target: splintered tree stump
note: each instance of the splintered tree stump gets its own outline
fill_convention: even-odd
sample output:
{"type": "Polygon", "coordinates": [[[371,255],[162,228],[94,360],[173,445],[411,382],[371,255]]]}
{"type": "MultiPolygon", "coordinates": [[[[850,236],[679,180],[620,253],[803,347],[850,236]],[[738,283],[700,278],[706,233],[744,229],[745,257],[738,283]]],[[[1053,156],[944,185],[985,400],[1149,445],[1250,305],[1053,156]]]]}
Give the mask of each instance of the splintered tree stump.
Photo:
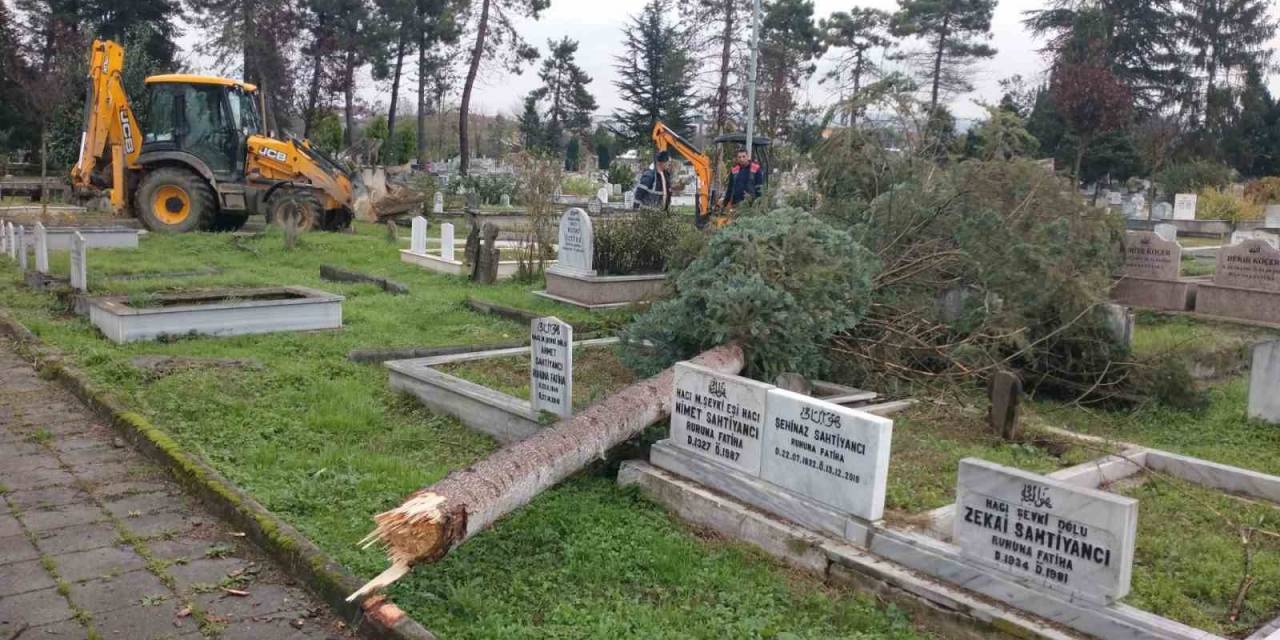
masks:
{"type": "MultiPolygon", "coordinates": [[[[375,516],[376,529],[360,543],[366,547],[382,545],[392,566],[347,598],[350,602],[386,587],[408,573],[413,566],[437,561],[465,541],[593,461],[604,457],[607,451],[643,431],[648,426],[670,415],[674,373],[670,368],[656,376],[630,385],[603,401],[524,440],[504,447],[469,468],[451,473],[437,483],[411,494],[401,506],[375,516]]],[[[732,344],[715,347],[691,361],[725,374],[737,374],[745,364],[741,347],[732,344]]]]}

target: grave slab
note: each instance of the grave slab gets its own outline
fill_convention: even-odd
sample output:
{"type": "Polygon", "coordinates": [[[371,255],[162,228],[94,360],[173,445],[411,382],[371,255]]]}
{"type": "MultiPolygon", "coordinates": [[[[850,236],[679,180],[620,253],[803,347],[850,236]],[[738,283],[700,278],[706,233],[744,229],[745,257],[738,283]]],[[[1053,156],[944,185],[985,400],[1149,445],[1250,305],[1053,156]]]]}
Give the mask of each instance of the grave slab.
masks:
{"type": "Polygon", "coordinates": [[[1198,200],[1197,194],[1175,194],[1173,218],[1176,220],[1195,220],[1198,200]]]}
{"type": "Polygon", "coordinates": [[[1200,284],[1196,292],[1195,311],[1202,314],[1271,323],[1280,318],[1280,250],[1261,240],[1252,239],[1219,250],[1213,282],[1200,284]]]}
{"type": "Polygon", "coordinates": [[[1129,593],[1137,525],[1137,501],[1097,490],[1078,487],[1047,477],[969,457],[960,462],[957,484],[956,514],[952,539],[966,557],[1035,585],[1103,605],[1122,598],[1129,593]]]}
{"type": "Polygon", "coordinates": [[[594,235],[592,221],[585,211],[579,208],[570,208],[560,217],[558,236],[558,261],[549,271],[563,274],[581,276],[594,276],[595,272],[593,267],[594,235]]]}
{"type": "Polygon", "coordinates": [[[697,365],[683,362],[675,364],[669,439],[676,445],[692,453],[753,476],[759,476],[762,460],[762,440],[768,395],[771,385],[736,376],[727,376],[697,365]]]}

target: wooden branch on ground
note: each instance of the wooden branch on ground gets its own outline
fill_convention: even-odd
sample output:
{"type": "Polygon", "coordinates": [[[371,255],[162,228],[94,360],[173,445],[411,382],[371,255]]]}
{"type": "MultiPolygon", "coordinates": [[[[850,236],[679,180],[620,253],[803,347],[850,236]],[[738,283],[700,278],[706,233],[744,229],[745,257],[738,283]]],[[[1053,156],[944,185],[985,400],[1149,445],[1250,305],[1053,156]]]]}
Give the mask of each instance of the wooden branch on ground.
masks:
{"type": "MultiPolygon", "coordinates": [[[[349,602],[385,588],[408,573],[414,565],[435,562],[472,536],[597,459],[603,458],[608,450],[643,431],[647,426],[669,416],[674,374],[670,368],[655,376],[631,385],[573,417],[560,422],[523,441],[506,446],[467,469],[452,472],[442,480],[409,496],[401,506],[375,516],[376,529],[362,541],[363,546],[384,545],[392,566],[347,598],[349,602]]],[[[723,345],[693,358],[693,362],[726,374],[737,374],[745,364],[744,353],[738,345],[723,345]]]]}

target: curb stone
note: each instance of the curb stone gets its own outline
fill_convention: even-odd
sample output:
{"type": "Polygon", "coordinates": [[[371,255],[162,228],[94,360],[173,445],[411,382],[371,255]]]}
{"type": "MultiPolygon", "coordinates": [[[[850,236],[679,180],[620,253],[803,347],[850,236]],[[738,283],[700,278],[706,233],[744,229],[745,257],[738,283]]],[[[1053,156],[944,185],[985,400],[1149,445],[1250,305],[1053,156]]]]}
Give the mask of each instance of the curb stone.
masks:
{"type": "Polygon", "coordinates": [[[372,640],[436,640],[436,636],[406,614],[384,595],[373,595],[358,603],[347,603],[345,597],[359,588],[362,582],[308,539],[229,481],[202,459],[181,449],[174,440],[140,414],[130,410],[114,397],[94,385],[83,372],[66,362],[61,351],[45,343],[6,311],[0,308],[0,334],[14,340],[19,354],[33,362],[41,376],[61,384],[137,449],[163,466],[178,483],[198,497],[218,516],[246,533],[247,537],[327,604],[363,636],[372,640]]]}

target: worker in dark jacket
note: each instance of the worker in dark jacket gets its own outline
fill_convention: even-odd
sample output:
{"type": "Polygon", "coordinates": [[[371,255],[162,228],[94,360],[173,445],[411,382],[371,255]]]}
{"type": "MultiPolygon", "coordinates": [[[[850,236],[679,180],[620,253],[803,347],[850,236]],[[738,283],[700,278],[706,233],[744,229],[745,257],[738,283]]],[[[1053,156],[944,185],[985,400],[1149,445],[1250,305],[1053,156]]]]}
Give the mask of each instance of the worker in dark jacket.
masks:
{"type": "Polygon", "coordinates": [[[744,147],[736,152],[736,161],[730,172],[722,205],[726,208],[733,208],[744,202],[757,198],[761,196],[764,178],[762,166],[751,158],[747,151],[744,147]]]}
{"type": "Polygon", "coordinates": [[[653,160],[653,168],[640,175],[640,182],[636,186],[636,202],[648,207],[653,207],[666,211],[671,205],[671,154],[660,150],[653,160]]]}

